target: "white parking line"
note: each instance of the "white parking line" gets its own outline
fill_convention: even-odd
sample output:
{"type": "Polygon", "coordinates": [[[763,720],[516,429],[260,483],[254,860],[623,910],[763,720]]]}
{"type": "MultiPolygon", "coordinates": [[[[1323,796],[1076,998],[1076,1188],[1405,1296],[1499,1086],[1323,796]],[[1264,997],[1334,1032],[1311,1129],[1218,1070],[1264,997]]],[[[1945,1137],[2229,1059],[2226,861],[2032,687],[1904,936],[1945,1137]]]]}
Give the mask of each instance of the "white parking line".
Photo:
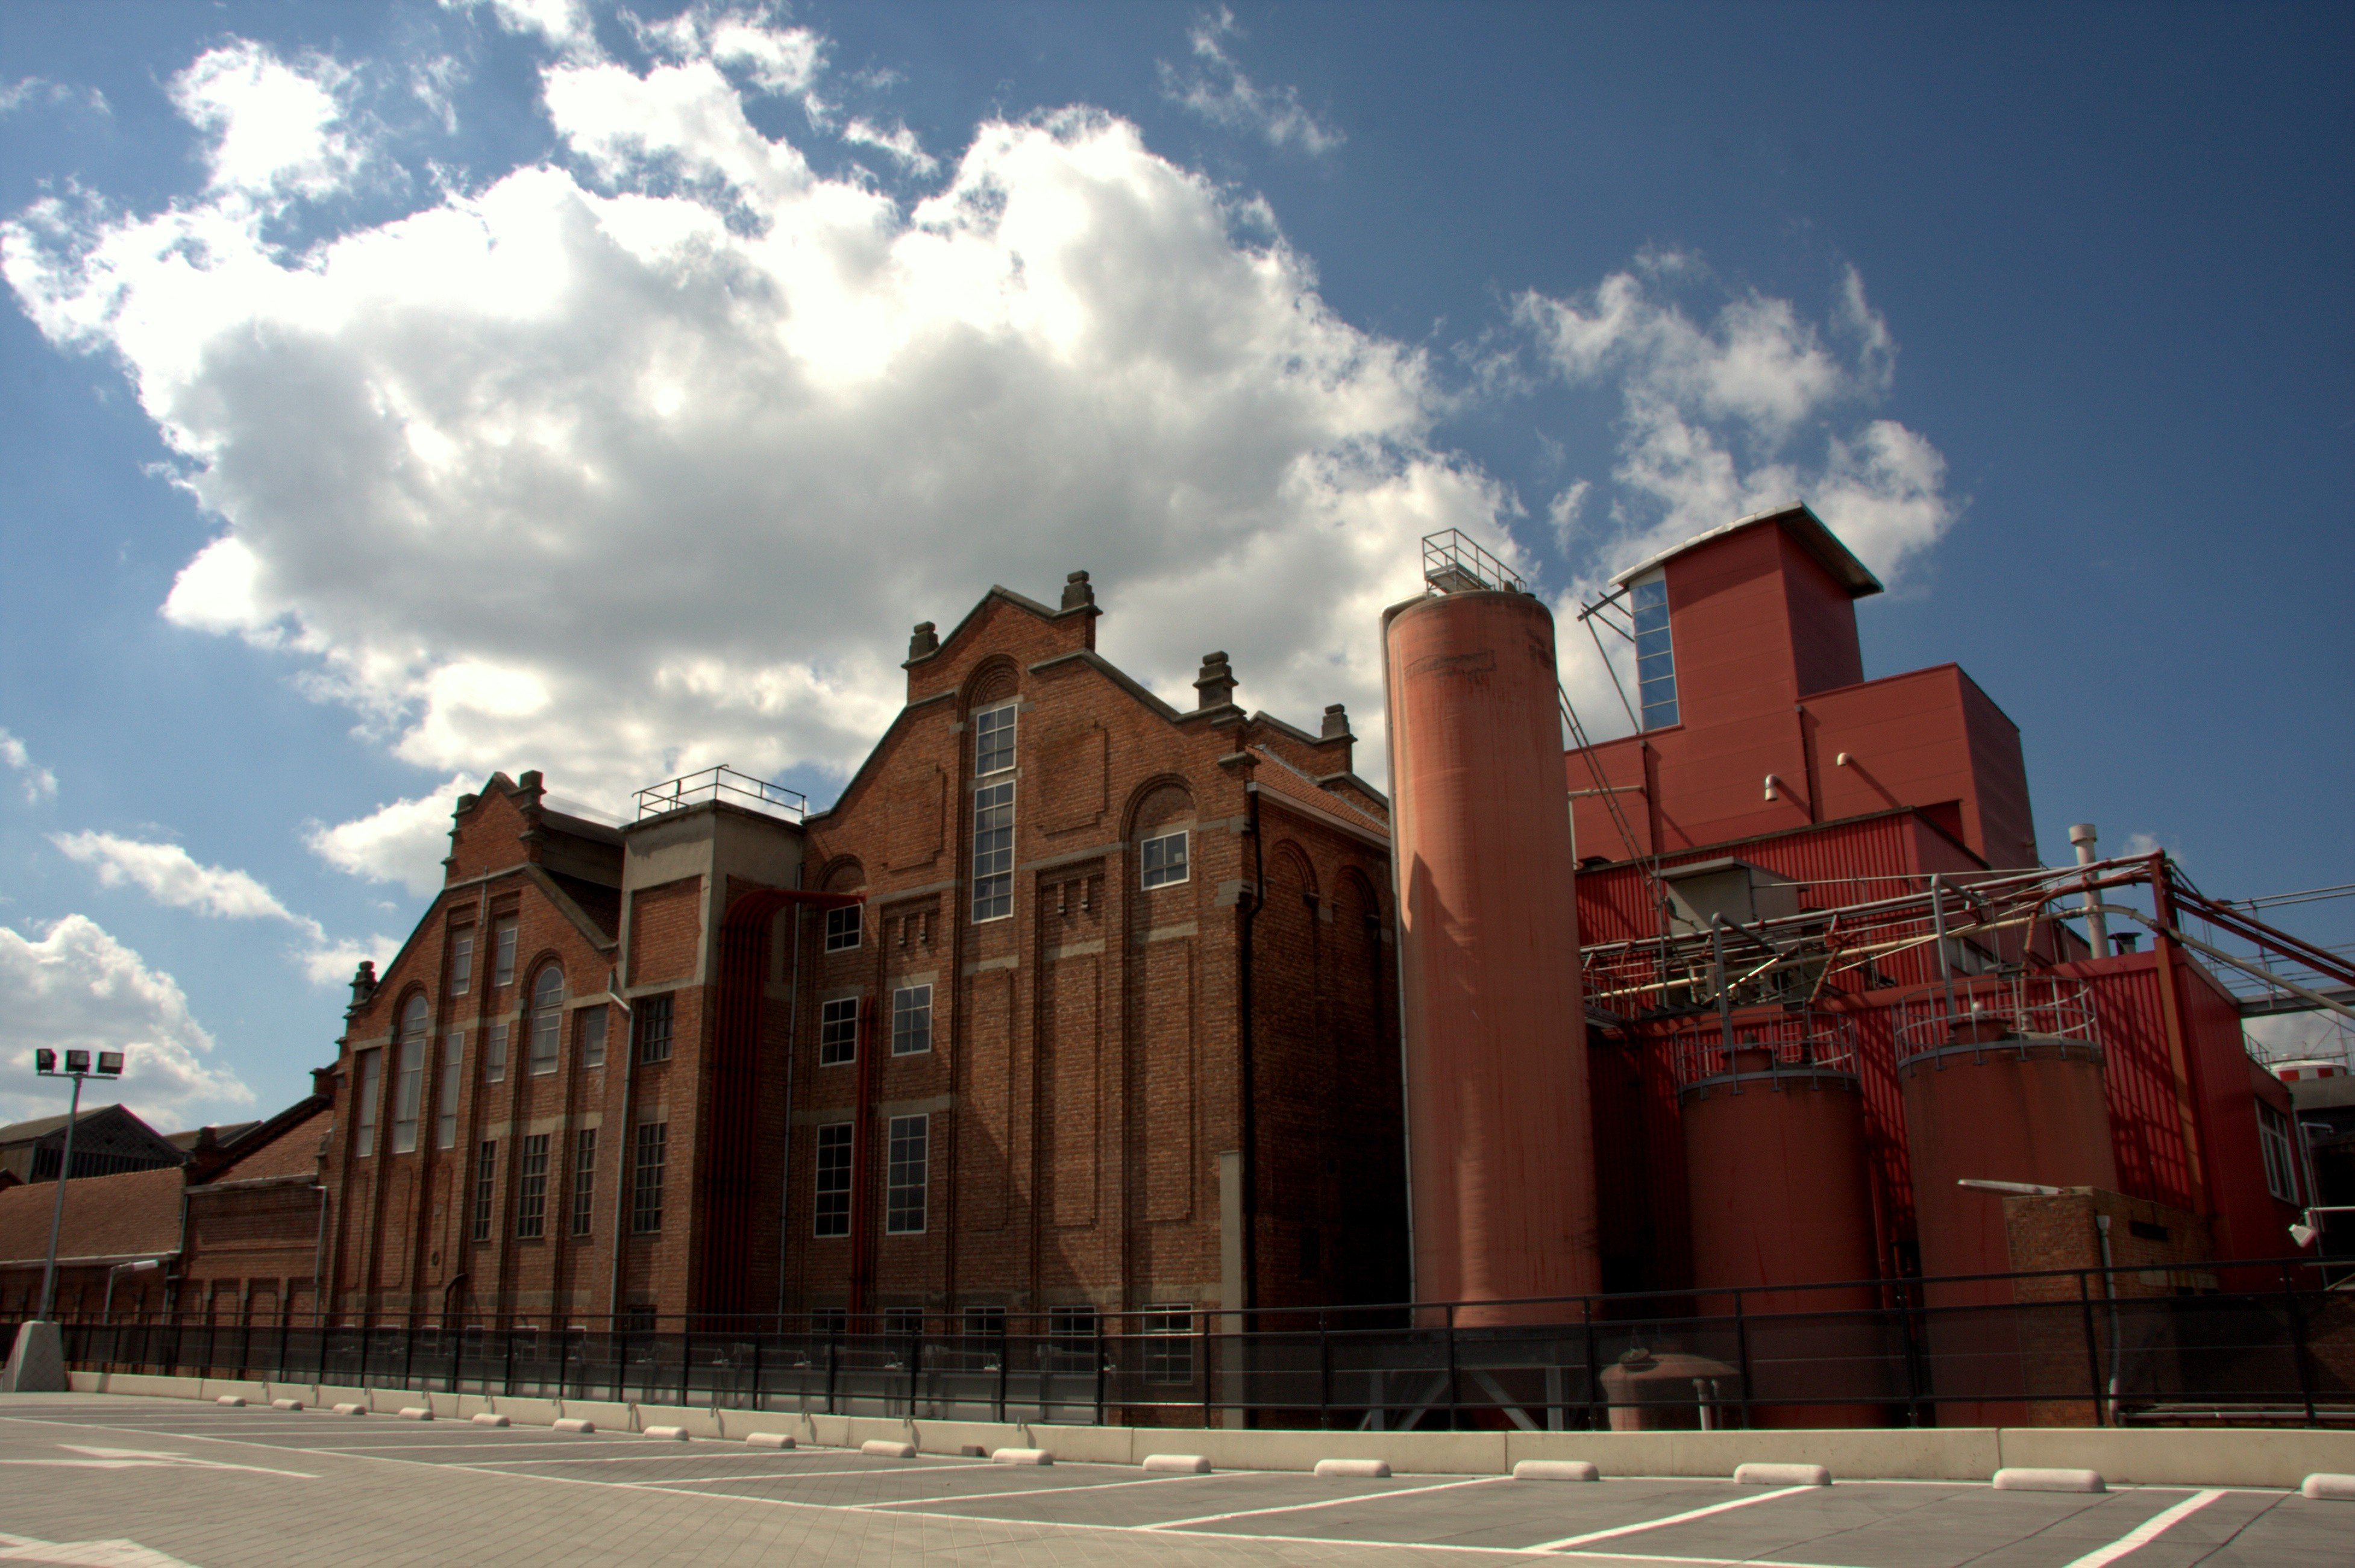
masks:
{"type": "Polygon", "coordinates": [[[1585,1544],[1662,1528],[1754,1505],[1797,1493],[1817,1489],[1809,1487],[1792,1487],[1745,1497],[1637,1523],[1588,1532],[1539,1544],[1526,1550],[1536,1552],[1561,1552],[1585,1544]]]}
{"type": "Polygon", "coordinates": [[[874,1467],[845,1469],[786,1471],[684,1477],[647,1477],[624,1484],[645,1487],[661,1487],[795,1479],[806,1477],[826,1477],[908,1473],[882,1471],[874,1467]]]}
{"type": "MultiPolygon", "coordinates": [[[[1134,1486],[1146,1486],[1222,1478],[1214,1474],[1210,1476],[1169,1475],[1112,1482],[1052,1483],[1039,1486],[1015,1486],[994,1492],[940,1497],[909,1498],[847,1506],[858,1511],[873,1511],[904,1508],[913,1504],[934,1505],[972,1500],[995,1500],[1072,1493],[1090,1494],[1134,1486]]],[[[1252,1473],[1232,1471],[1229,1475],[1252,1473]]]]}
{"type": "MultiPolygon", "coordinates": [[[[466,1462],[476,1467],[516,1465],[559,1465],[571,1466],[658,1462],[664,1456],[641,1454],[626,1456],[580,1456],[542,1458],[480,1459],[466,1462]]],[[[679,1458],[698,1463],[714,1462],[724,1459],[776,1465],[780,1457],[775,1453],[756,1450],[743,1453],[693,1453],[677,1455],[679,1458]]],[[[882,1467],[871,1465],[863,1467],[866,1472],[886,1473],[882,1467]]],[[[680,1446],[673,1442],[662,1445],[675,1454],[680,1446]]],[[[918,1469],[949,1468],[954,1467],[919,1466],[918,1469]]],[[[858,1471],[823,1472],[827,1473],[861,1473],[858,1471]]],[[[787,1470],[777,1473],[805,1473],[787,1470]]]]}
{"type": "Polygon", "coordinates": [[[2211,1504],[2226,1494],[2223,1489],[2206,1489],[2198,1492],[2148,1520],[2109,1544],[2073,1560],[2064,1568],[2100,1568],[2140,1548],[2193,1513],[2211,1504]]]}
{"type": "Polygon", "coordinates": [[[1267,1514],[1307,1511],[1367,1501],[1382,1500],[1472,1486],[1493,1485],[1511,1478],[1508,1477],[1479,1477],[1467,1479],[1401,1488],[1390,1491],[1357,1494],[1317,1501],[1268,1507],[1153,1523],[1131,1528],[1152,1531],[1167,1531],[1267,1514]]]}

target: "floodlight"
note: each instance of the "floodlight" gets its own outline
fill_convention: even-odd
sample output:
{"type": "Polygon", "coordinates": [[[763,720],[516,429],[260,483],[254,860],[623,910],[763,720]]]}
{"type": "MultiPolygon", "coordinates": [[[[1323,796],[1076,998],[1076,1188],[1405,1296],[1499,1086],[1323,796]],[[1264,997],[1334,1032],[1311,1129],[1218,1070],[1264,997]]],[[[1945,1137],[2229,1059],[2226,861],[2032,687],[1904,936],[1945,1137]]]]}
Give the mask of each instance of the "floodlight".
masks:
{"type": "Polygon", "coordinates": [[[124,1064],[124,1052],[102,1051],[98,1053],[98,1073],[102,1076],[118,1076],[123,1072],[124,1064]]]}
{"type": "Polygon", "coordinates": [[[66,1072],[69,1074],[87,1074],[91,1069],[91,1052],[87,1050],[69,1050],[66,1053],[66,1072]]]}
{"type": "Polygon", "coordinates": [[[2301,1221],[2288,1226],[2289,1233],[2296,1246],[2302,1249],[2311,1244],[2318,1233],[2317,1230],[2314,1226],[2301,1221]]]}
{"type": "Polygon", "coordinates": [[[36,1061],[37,1071],[39,1074],[49,1075],[57,1072],[57,1053],[53,1049],[40,1048],[36,1051],[36,1061]]]}

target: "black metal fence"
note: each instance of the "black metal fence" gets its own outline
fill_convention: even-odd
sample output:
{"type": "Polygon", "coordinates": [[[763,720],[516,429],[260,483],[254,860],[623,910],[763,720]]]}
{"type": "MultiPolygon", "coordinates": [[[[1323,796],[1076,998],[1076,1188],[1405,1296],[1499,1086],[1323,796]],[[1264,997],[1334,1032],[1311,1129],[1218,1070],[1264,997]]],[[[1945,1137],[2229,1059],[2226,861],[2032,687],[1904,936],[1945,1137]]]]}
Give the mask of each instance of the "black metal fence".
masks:
{"type": "Polygon", "coordinates": [[[2116,1270],[1500,1304],[1114,1312],[1065,1307],[1033,1316],[982,1307],[954,1315],[904,1308],[854,1321],[837,1312],[740,1319],[507,1320],[67,1320],[66,1354],[77,1369],[191,1373],[295,1383],[789,1412],[1048,1423],[1409,1428],[1651,1429],[1826,1425],[2250,1424],[2355,1426],[2355,1290],[2333,1288],[2312,1261],[2116,1270]]]}

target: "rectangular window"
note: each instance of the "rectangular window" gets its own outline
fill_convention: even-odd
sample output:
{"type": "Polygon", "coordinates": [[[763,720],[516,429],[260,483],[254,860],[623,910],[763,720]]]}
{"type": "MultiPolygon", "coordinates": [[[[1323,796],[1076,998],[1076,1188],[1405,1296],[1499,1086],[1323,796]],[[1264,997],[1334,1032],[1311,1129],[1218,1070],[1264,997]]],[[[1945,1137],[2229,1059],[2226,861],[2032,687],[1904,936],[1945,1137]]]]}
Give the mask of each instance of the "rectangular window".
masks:
{"type": "Polygon", "coordinates": [[[381,1051],[374,1049],[357,1053],[354,1067],[357,1083],[354,1139],[355,1155],[358,1157],[369,1157],[375,1152],[380,1090],[381,1051]]]}
{"type": "Polygon", "coordinates": [[[1051,1371],[1093,1371],[1098,1315],[1093,1305],[1066,1305],[1050,1307],[1050,1343],[1046,1355],[1051,1371]]]}
{"type": "Polygon", "coordinates": [[[533,1014],[530,1022],[528,1070],[533,1076],[550,1075],[557,1072],[559,1064],[563,1012],[560,1007],[542,1007],[533,1014]]]}
{"type": "Polygon", "coordinates": [[[637,1059],[641,1064],[649,1064],[669,1061],[672,1051],[673,1022],[674,1011],[672,996],[666,995],[639,999],[635,1005],[637,1059]]]}
{"type": "Polygon", "coordinates": [[[926,984],[898,988],[893,994],[892,1035],[892,1055],[899,1056],[928,1053],[932,1048],[932,986],[926,984]]]}
{"type": "Polygon", "coordinates": [[[975,719],[975,774],[980,777],[1014,768],[1017,704],[1008,703],[977,713],[975,719]]]}
{"type": "Polygon", "coordinates": [[[1145,1381],[1151,1384],[1188,1384],[1193,1380],[1193,1313],[1190,1306],[1181,1305],[1152,1305],[1144,1308],[1140,1325],[1144,1337],[1143,1369],[1145,1381]]]}
{"type": "Polygon", "coordinates": [[[826,913],[824,950],[829,953],[858,949],[860,945],[863,933],[863,905],[849,905],[827,910],[826,913]]]}
{"type": "Polygon", "coordinates": [[[1010,782],[979,787],[975,793],[973,917],[976,923],[1009,916],[1012,912],[1015,785],[1010,782]]]}
{"type": "Polygon", "coordinates": [[[576,1133],[570,1233],[577,1238],[591,1234],[597,1145],[597,1128],[582,1128],[576,1133]]]}
{"type": "Polygon", "coordinates": [[[818,1059],[820,1065],[846,1064],[856,1060],[859,997],[851,997],[826,1000],[821,1005],[818,1059]]]}
{"type": "Polygon", "coordinates": [[[645,1123],[636,1127],[636,1137],[632,1221],[633,1232],[642,1234],[658,1232],[662,1224],[664,1168],[666,1157],[666,1123],[645,1123]]]}
{"type": "Polygon", "coordinates": [[[529,1135],[523,1139],[520,1159],[517,1235],[523,1239],[538,1239],[545,1234],[549,1134],[529,1135]]]}
{"type": "Polygon", "coordinates": [[[517,936],[517,923],[511,920],[498,922],[495,929],[495,970],[493,983],[495,987],[505,987],[514,982],[517,936]]]}
{"type": "Polygon", "coordinates": [[[427,1040],[421,1037],[404,1040],[400,1047],[395,1089],[395,1111],[392,1128],[392,1153],[412,1153],[417,1147],[427,1040]]]}
{"type": "Polygon", "coordinates": [[[822,1238],[848,1236],[850,1226],[853,1127],[849,1123],[820,1126],[816,1131],[814,1234],[822,1238]]]}
{"type": "Polygon", "coordinates": [[[929,1118],[928,1114],[891,1117],[889,1125],[889,1149],[886,1232],[892,1234],[918,1234],[925,1230],[928,1170],[929,1118]]]}
{"type": "Polygon", "coordinates": [[[2286,1203],[2297,1203],[2299,1186],[2289,1120],[2273,1106],[2259,1100],[2255,1105],[2267,1186],[2273,1196],[2286,1203]]]}
{"type": "Polygon", "coordinates": [[[608,1009],[603,1006],[582,1009],[580,1015],[581,1061],[583,1069],[601,1069],[605,1061],[608,1019],[608,1009]]]}
{"type": "Polygon", "coordinates": [[[469,926],[456,929],[452,935],[450,988],[452,995],[465,995],[470,991],[472,978],[474,935],[473,928],[469,926]]]}
{"type": "Polygon", "coordinates": [[[847,1309],[840,1307],[814,1307],[809,1316],[810,1330],[813,1334],[831,1339],[842,1337],[847,1330],[847,1309]]]}
{"type": "Polygon", "coordinates": [[[1668,602],[1664,575],[1653,575],[1630,585],[1630,612],[1633,619],[1643,727],[1647,730],[1677,725],[1679,720],[1668,602]]]}
{"type": "Polygon", "coordinates": [[[453,1148],[456,1140],[464,1056],[464,1033],[453,1030],[444,1037],[442,1069],[437,1094],[437,1118],[436,1148],[453,1148]]]}
{"type": "Polygon", "coordinates": [[[922,1308],[902,1307],[887,1308],[884,1315],[883,1332],[893,1339],[904,1339],[920,1337],[923,1331],[924,1316],[922,1308]]]}
{"type": "Polygon", "coordinates": [[[490,1025],[485,1053],[485,1072],[487,1081],[494,1083],[503,1082],[506,1073],[509,1025],[504,1021],[490,1025]]]}
{"type": "Polygon", "coordinates": [[[1142,886],[1147,890],[1187,881],[1188,878],[1188,832],[1181,830],[1146,840],[1142,847],[1142,886]]]}
{"type": "Polygon", "coordinates": [[[492,1234],[493,1211],[496,1189],[496,1140],[485,1140],[479,1146],[477,1157],[473,1238],[477,1243],[489,1242],[492,1234]]]}

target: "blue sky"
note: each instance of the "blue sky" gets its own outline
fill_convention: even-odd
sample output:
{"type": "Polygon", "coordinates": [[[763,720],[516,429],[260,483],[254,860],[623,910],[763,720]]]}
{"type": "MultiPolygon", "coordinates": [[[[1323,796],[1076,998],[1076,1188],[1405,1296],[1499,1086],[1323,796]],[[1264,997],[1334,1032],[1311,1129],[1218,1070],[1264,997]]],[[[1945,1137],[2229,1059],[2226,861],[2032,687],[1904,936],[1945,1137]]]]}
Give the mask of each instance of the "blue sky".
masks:
{"type": "MultiPolygon", "coordinates": [[[[723,761],[829,795],[890,717],[909,624],[954,621],[992,581],[1047,598],[1072,568],[1094,572],[1107,653],[1175,696],[1208,646],[1232,653],[1244,699],[1300,721],[1343,699],[1375,735],[1374,612],[1413,586],[1415,538],[1454,525],[1505,549],[1558,604],[1649,547],[1793,494],[1808,497],[1892,585],[1860,609],[1869,675],[1955,660],[2022,726],[2046,859],[2088,818],[2111,848],[2163,844],[2209,891],[2241,896],[2351,880],[2350,505],[2355,487],[2355,12],[2316,6],[821,5],[579,8],[562,0],[468,5],[16,5],[0,11],[0,1115],[47,1106],[25,1063],[37,1043],[128,1040],[143,1053],[124,1096],[165,1123],[268,1113],[330,1058],[350,964],[406,933],[423,906],[451,793],[495,769],[545,768],[554,791],[618,811],[634,786],[723,761]]],[[[1608,683],[1566,637],[1564,679],[1604,733],[1608,683]]]]}

